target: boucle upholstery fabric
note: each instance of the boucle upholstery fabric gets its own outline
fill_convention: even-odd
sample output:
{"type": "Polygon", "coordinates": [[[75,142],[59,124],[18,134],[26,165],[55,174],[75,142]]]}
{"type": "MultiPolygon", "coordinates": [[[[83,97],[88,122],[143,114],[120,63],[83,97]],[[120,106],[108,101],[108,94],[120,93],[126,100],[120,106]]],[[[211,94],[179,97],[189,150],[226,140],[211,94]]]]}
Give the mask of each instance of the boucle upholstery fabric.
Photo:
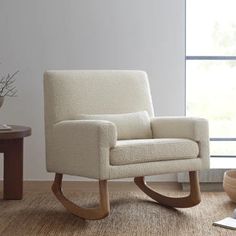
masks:
{"type": "MultiPolygon", "coordinates": [[[[46,162],[48,171],[53,172],[99,179],[112,179],[150,175],[154,175],[168,173],[203,169],[209,167],[209,142],[207,122],[205,120],[184,118],[152,118],[154,115],[153,108],[147,76],[145,72],[137,71],[49,71],[44,74],[45,125],[46,147],[46,162]],[[154,139],[169,138],[181,138],[190,139],[197,142],[199,146],[199,153],[198,158],[176,160],[156,161],[141,163],[121,165],[110,165],[110,150],[117,146],[117,131],[116,127],[112,122],[99,120],[77,120],[81,114],[116,114],[137,112],[146,110],[151,118],[151,126],[154,139]]],[[[147,157],[143,156],[144,161],[147,157]]]]}
{"type": "Polygon", "coordinates": [[[148,162],[172,160],[185,159],[197,158],[199,153],[198,144],[192,140],[186,139],[144,139],[140,140],[133,140],[117,141],[116,146],[111,148],[110,155],[110,165],[123,165],[148,162]]]}
{"type": "Polygon", "coordinates": [[[202,169],[209,169],[209,134],[208,121],[202,118],[180,117],[159,117],[157,118],[152,118],[151,123],[152,130],[153,134],[153,138],[185,138],[193,140],[198,142],[199,148],[199,158],[201,158],[202,164],[202,169]]]}
{"type": "Polygon", "coordinates": [[[150,124],[150,119],[148,114],[145,110],[140,112],[129,113],[119,114],[110,114],[88,115],[81,115],[77,118],[80,120],[106,120],[111,122],[115,124],[117,129],[117,139],[119,140],[136,139],[148,139],[152,138],[152,132],[150,124]]]}
{"type": "Polygon", "coordinates": [[[147,76],[146,72],[138,71],[126,71],[118,70],[114,71],[92,70],[79,70],[63,71],[58,70],[56,71],[47,71],[44,75],[45,102],[46,122],[47,126],[63,120],[68,120],[77,119],[80,114],[114,114],[135,112],[142,111],[147,111],[151,117],[154,116],[153,108],[147,76]]]}
{"type": "Polygon", "coordinates": [[[109,175],[107,179],[114,179],[125,178],[143,176],[149,176],[161,174],[174,173],[189,171],[200,170],[202,169],[202,162],[200,158],[194,158],[194,159],[172,160],[166,161],[162,161],[150,162],[134,164],[124,165],[110,165],[109,170],[109,175]]]}
{"type": "Polygon", "coordinates": [[[47,157],[47,167],[48,171],[53,172],[69,174],[81,175],[81,176],[101,178],[109,175],[109,149],[115,146],[117,138],[116,128],[113,123],[106,121],[83,121],[85,120],[75,121],[63,121],[54,125],[53,130],[53,140],[51,148],[53,156],[47,157]]]}
{"type": "MultiPolygon", "coordinates": [[[[76,129],[71,128],[70,133],[65,131],[67,136],[61,135],[61,151],[57,151],[58,142],[55,133],[54,125],[60,121],[75,120],[82,114],[114,114],[135,112],[142,111],[147,111],[151,118],[154,114],[149,85],[146,72],[140,71],[107,70],[52,70],[44,73],[44,103],[46,150],[46,166],[48,171],[94,178],[109,178],[109,148],[102,147],[100,150],[94,140],[90,141],[89,137],[93,140],[97,137],[96,133],[98,129],[93,129],[93,135],[88,132],[88,138],[86,130],[91,128],[87,126],[82,128],[84,131],[77,134],[72,134],[76,129]],[[85,153],[81,152],[79,147],[85,145],[89,149],[95,149],[101,153],[97,154],[95,161],[91,159],[95,156],[90,156],[90,151],[85,159],[85,153]],[[62,139],[72,148],[66,149],[62,143],[62,139]],[[78,140],[70,139],[77,135],[80,145],[75,142],[78,140]],[[77,158],[74,157],[77,152],[77,158]],[[100,158],[98,161],[98,155],[100,158]]],[[[86,148],[81,149],[86,151],[86,148]]]]}

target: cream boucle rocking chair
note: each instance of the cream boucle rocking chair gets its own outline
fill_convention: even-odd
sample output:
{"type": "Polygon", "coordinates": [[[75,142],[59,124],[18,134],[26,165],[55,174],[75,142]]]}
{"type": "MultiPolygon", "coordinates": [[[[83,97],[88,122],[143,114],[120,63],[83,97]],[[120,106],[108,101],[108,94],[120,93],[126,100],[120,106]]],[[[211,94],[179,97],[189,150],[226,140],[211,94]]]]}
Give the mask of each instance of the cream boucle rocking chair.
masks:
{"type": "Polygon", "coordinates": [[[139,71],[46,71],[44,77],[45,113],[46,148],[46,162],[48,171],[56,173],[52,189],[55,195],[68,211],[84,219],[100,219],[105,217],[109,214],[110,208],[107,184],[107,180],[130,177],[134,177],[134,181],[140,189],[153,199],[163,205],[180,208],[185,207],[192,207],[200,202],[200,192],[197,171],[209,167],[209,148],[208,125],[206,120],[198,118],[174,117],[154,117],[154,113],[147,76],[145,72],[139,71]],[[87,177],[99,180],[100,202],[98,208],[83,208],[74,204],[63,195],[61,188],[63,174],[87,177]],[[145,176],[188,171],[190,178],[190,195],[180,198],[174,198],[161,195],[147,185],[143,177],[145,176]]]}

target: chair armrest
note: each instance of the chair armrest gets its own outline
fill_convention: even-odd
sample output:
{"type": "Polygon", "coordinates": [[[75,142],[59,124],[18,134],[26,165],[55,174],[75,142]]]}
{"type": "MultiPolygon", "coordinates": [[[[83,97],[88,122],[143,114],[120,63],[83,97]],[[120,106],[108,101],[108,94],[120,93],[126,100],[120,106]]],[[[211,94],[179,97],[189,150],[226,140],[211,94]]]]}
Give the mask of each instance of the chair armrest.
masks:
{"type": "Polygon", "coordinates": [[[153,134],[153,138],[184,138],[191,139],[196,141],[205,140],[209,141],[208,122],[206,119],[200,118],[178,117],[156,117],[151,119],[151,126],[153,134]]]}
{"type": "Polygon", "coordinates": [[[184,138],[193,140],[199,143],[199,157],[202,158],[203,163],[202,166],[204,168],[209,168],[209,133],[208,120],[201,118],[179,117],[155,117],[151,119],[151,126],[153,134],[153,138],[184,138]]]}
{"type": "Polygon", "coordinates": [[[106,178],[108,174],[109,156],[110,149],[116,145],[117,133],[115,125],[109,121],[85,120],[70,120],[57,123],[54,125],[52,135],[52,154],[47,159],[47,166],[49,170],[53,165],[61,169],[61,173],[94,178],[106,178]]]}
{"type": "Polygon", "coordinates": [[[55,138],[63,139],[63,143],[68,141],[70,142],[74,140],[75,144],[85,139],[89,141],[87,145],[93,146],[94,143],[97,147],[105,147],[110,148],[115,146],[117,139],[117,133],[115,125],[112,122],[100,120],[66,120],[68,121],[63,121],[59,122],[54,125],[54,133],[56,136],[55,138]]]}

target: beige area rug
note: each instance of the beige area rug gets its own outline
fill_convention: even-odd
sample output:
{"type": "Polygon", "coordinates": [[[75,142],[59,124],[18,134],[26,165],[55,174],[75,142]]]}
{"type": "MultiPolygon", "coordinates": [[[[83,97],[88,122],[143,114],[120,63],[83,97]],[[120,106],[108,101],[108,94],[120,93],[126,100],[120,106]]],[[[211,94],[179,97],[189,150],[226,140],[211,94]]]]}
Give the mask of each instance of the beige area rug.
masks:
{"type": "MultiPolygon", "coordinates": [[[[201,204],[190,209],[170,209],[160,206],[144,195],[140,190],[132,192],[113,192],[110,194],[111,204],[111,214],[106,218],[99,221],[86,221],[78,218],[65,211],[50,192],[25,192],[23,201],[6,201],[0,200],[0,235],[6,236],[49,235],[84,235],[82,236],[91,235],[100,236],[105,235],[114,236],[125,235],[130,236],[137,235],[183,236],[188,235],[215,236],[220,235],[224,236],[231,235],[236,235],[236,231],[221,228],[212,226],[212,222],[231,215],[236,205],[230,202],[224,193],[203,193],[201,204]]],[[[76,202],[79,198],[82,203],[86,205],[95,203],[98,197],[97,193],[88,193],[82,192],[79,196],[78,192],[70,192],[66,195],[76,202]]]]}

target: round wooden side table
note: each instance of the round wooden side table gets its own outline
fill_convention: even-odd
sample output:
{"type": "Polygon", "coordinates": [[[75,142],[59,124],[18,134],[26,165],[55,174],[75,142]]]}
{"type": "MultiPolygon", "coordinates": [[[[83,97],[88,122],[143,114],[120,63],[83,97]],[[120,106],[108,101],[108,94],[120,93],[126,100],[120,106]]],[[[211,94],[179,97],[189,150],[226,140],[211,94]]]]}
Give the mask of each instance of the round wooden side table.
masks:
{"type": "Polygon", "coordinates": [[[23,193],[23,141],[24,137],[31,135],[31,128],[29,127],[13,125],[10,125],[12,129],[10,130],[0,130],[0,152],[4,154],[4,174],[3,181],[4,179],[3,188],[3,198],[6,200],[18,200],[22,199],[23,193]]]}

